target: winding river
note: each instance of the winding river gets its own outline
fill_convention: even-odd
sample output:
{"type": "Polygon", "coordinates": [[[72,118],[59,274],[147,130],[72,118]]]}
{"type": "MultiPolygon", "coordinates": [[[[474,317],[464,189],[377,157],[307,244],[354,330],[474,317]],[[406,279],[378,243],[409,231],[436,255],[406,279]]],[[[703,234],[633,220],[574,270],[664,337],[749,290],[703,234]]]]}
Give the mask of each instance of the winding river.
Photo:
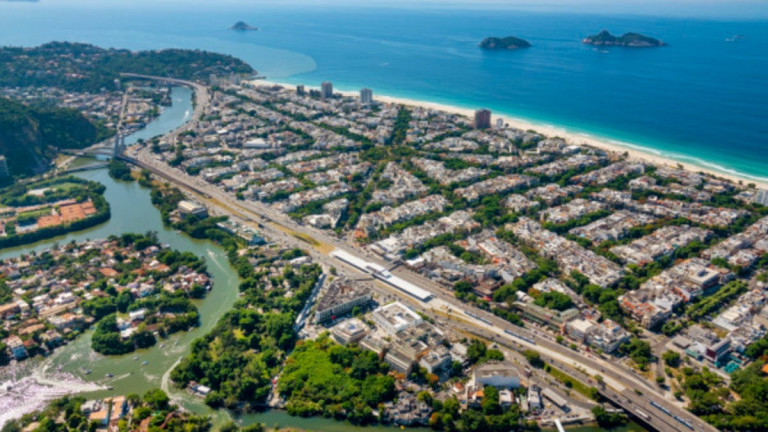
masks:
{"type": "MultiPolygon", "coordinates": [[[[191,342],[209,332],[222,315],[231,308],[237,298],[239,280],[237,274],[229,265],[225,250],[208,241],[196,240],[163,226],[160,213],[151,203],[149,191],[134,182],[116,181],[109,177],[106,168],[78,173],[78,177],[99,182],[106,186],[105,197],[111,205],[111,220],[93,228],[28,245],[2,250],[0,260],[34,251],[41,251],[57,243],[100,238],[130,232],[143,233],[149,231],[157,232],[159,239],[176,249],[191,252],[205,259],[213,282],[213,289],[205,299],[197,302],[202,324],[191,331],[178,333],[150,348],[123,356],[105,357],[90,350],[91,331],[89,331],[71,343],[58,349],[48,359],[37,358],[23,362],[0,372],[0,382],[9,382],[13,389],[0,396],[0,409],[14,403],[3,399],[14,397],[13,392],[19,391],[17,398],[24,398],[24,405],[10,411],[15,413],[27,411],[29,407],[39,407],[46,399],[71,391],[82,393],[87,397],[103,397],[116,394],[141,393],[153,387],[162,387],[172,395],[176,401],[192,411],[203,412],[207,410],[201,401],[181,391],[172,391],[168,381],[168,376],[175,363],[188,352],[191,342]],[[36,388],[36,394],[23,394],[23,386],[36,388]]],[[[126,143],[131,144],[173,130],[188,120],[193,110],[191,89],[178,87],[172,90],[173,105],[165,109],[162,114],[145,128],[126,138],[126,143]]],[[[0,424],[4,418],[0,412],[0,424]]]]}

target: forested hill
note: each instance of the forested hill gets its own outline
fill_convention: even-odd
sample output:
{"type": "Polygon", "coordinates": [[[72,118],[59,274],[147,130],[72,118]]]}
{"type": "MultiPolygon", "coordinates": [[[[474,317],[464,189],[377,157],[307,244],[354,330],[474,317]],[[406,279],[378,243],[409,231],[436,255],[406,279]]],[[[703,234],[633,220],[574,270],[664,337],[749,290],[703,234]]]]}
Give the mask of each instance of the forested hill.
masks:
{"type": "Polygon", "coordinates": [[[9,170],[13,176],[39,173],[45,170],[54,156],[56,148],[84,148],[110,136],[113,132],[94,124],[76,110],[59,108],[34,108],[7,98],[0,98],[0,154],[6,156],[9,170]]]}
{"type": "Polygon", "coordinates": [[[88,92],[97,92],[104,88],[113,89],[115,79],[123,72],[205,81],[213,74],[227,76],[232,73],[248,75],[256,73],[248,64],[232,56],[197,50],[172,49],[134,52],[128,50],[106,49],[87,44],[63,42],[53,42],[37,47],[28,48],[18,47],[0,47],[0,86],[17,87],[40,86],[58,87],[69,91],[88,92]]]}

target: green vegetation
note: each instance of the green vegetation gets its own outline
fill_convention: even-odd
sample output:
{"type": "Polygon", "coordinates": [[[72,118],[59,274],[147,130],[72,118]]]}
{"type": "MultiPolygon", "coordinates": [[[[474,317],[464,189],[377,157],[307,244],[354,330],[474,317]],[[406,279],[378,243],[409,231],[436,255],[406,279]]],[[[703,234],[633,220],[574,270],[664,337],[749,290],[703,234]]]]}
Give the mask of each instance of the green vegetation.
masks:
{"type": "Polygon", "coordinates": [[[731,381],[730,388],[723,386],[723,380],[719,375],[704,368],[700,371],[696,371],[690,368],[683,368],[681,379],[683,391],[690,400],[688,407],[689,410],[722,431],[751,431],[764,430],[768,420],[768,398],[764,395],[768,394],[768,383],[761,370],[765,362],[757,361],[746,367],[731,374],[731,381]],[[739,397],[733,396],[734,391],[739,397]]]}
{"type": "MultiPolygon", "coordinates": [[[[206,403],[213,407],[224,407],[249,411],[265,402],[271,387],[270,380],[278,371],[286,352],[293,348],[296,337],[292,325],[321,273],[321,268],[317,264],[303,266],[297,269],[286,265],[284,261],[304,254],[299,250],[288,250],[282,255],[265,256],[255,250],[250,252],[250,256],[241,256],[243,261],[231,260],[238,272],[244,279],[240,286],[241,297],[232,310],[224,315],[209,334],[193,342],[190,354],[184,358],[172,372],[171,379],[182,387],[194,380],[214,390],[206,397],[206,403]],[[248,259],[259,262],[255,269],[248,259]],[[289,288],[293,296],[285,296],[289,288]],[[277,274],[270,274],[272,268],[277,274]]],[[[237,248],[235,244],[229,255],[237,257],[237,248]]]]}
{"type": "Polygon", "coordinates": [[[628,420],[626,416],[622,414],[618,413],[613,413],[609,412],[602,406],[598,405],[598,406],[593,407],[592,412],[598,425],[602,428],[606,429],[610,429],[618,427],[626,424],[628,420]]]}
{"type": "MultiPolygon", "coordinates": [[[[149,418],[148,431],[185,432],[206,432],[212,427],[208,417],[188,414],[170,403],[169,397],[160,389],[153,389],[148,391],[142,396],[131,394],[126,396],[127,401],[133,408],[132,414],[117,421],[118,430],[125,431],[129,430],[129,423],[133,424],[132,430],[138,430],[138,425],[149,418]]],[[[12,420],[4,425],[2,432],[15,432],[23,430],[29,430],[37,432],[78,431],[96,431],[101,425],[93,422],[89,423],[87,418],[82,411],[82,405],[87,401],[82,397],[72,397],[68,396],[52,402],[43,410],[25,415],[18,419],[12,420]]]]}
{"type": "Polygon", "coordinates": [[[432,429],[455,432],[473,432],[478,431],[501,432],[533,431],[539,429],[535,422],[525,423],[521,422],[520,406],[514,405],[507,410],[503,409],[499,404],[498,390],[492,387],[484,387],[485,398],[480,408],[470,407],[466,410],[460,411],[461,405],[455,397],[448,399],[443,402],[436,400],[432,401],[433,412],[429,421],[429,425],[432,429]]]}
{"type": "Polygon", "coordinates": [[[504,361],[504,356],[502,352],[496,349],[488,349],[485,343],[474,338],[470,343],[467,350],[467,356],[470,364],[476,364],[491,361],[504,361]]]}
{"type": "Polygon", "coordinates": [[[681,360],[680,354],[675,351],[669,350],[662,354],[662,358],[667,366],[674,367],[679,367],[681,360]]]}
{"type": "MultiPolygon", "coordinates": [[[[155,331],[163,338],[179,331],[185,331],[199,324],[199,313],[191,301],[192,298],[202,298],[206,293],[205,287],[196,284],[188,291],[179,291],[172,293],[162,289],[158,280],[153,296],[136,298],[128,291],[118,292],[114,287],[109,285],[107,277],[102,276],[92,286],[104,289],[108,296],[98,297],[85,301],[82,306],[84,313],[99,321],[94,332],[91,343],[93,350],[105,355],[120,355],[156,344],[155,331]],[[146,310],[146,318],[127,339],[123,339],[117,326],[117,312],[124,313],[141,309],[146,310]]],[[[159,262],[169,266],[171,274],[175,273],[182,267],[201,272],[205,272],[205,261],[191,253],[165,249],[155,257],[159,262]]],[[[125,234],[120,237],[111,237],[122,247],[132,246],[137,252],[152,246],[160,245],[153,232],[146,235],[125,234]]],[[[131,282],[136,276],[135,271],[141,264],[135,259],[115,264],[114,269],[120,273],[118,280],[122,283],[131,282]]]]}
{"type": "Polygon", "coordinates": [[[31,206],[55,202],[60,200],[73,199],[79,202],[89,199],[93,199],[103,194],[105,187],[100,183],[86,180],[71,176],[59,177],[29,184],[16,184],[7,188],[0,190],[0,204],[13,207],[24,206],[31,206]],[[30,194],[29,191],[36,190],[43,190],[42,194],[30,194]]]}
{"type": "Polygon", "coordinates": [[[130,73],[207,81],[212,73],[227,77],[232,73],[253,75],[254,70],[244,62],[231,56],[196,50],[168,49],[133,52],[128,50],[106,49],[87,44],[63,42],[52,42],[33,48],[10,47],[0,48],[0,86],[16,87],[39,86],[56,87],[71,91],[86,92],[98,92],[104,88],[109,89],[114,88],[114,81],[120,78],[120,73],[130,73]],[[52,68],[50,63],[55,63],[56,67],[52,68]]]}
{"type": "Polygon", "coordinates": [[[653,358],[653,354],[649,343],[638,338],[633,338],[630,342],[623,344],[620,348],[620,352],[629,356],[641,370],[645,370],[653,358]]]}
{"type": "Polygon", "coordinates": [[[374,420],[373,411],[381,403],[389,401],[395,396],[395,379],[386,374],[389,368],[387,364],[380,361],[374,353],[355,347],[346,347],[335,344],[326,335],[321,338],[298,343],[294,351],[286,360],[278,389],[287,399],[286,408],[291,415],[309,416],[321,414],[338,418],[346,418],[354,423],[364,424],[374,420]]]}
{"type": "Polygon", "coordinates": [[[42,213],[27,213],[19,215],[16,221],[9,223],[6,227],[7,236],[0,237],[0,249],[31,243],[72,232],[92,227],[108,220],[111,216],[109,204],[103,196],[105,188],[102,184],[73,177],[59,177],[27,185],[18,184],[0,191],[0,203],[9,206],[27,206],[54,203],[61,200],[70,199],[80,202],[91,200],[97,213],[82,219],[58,225],[45,227],[22,233],[17,233],[15,229],[17,224],[34,223],[42,213]],[[48,189],[40,195],[34,195],[27,193],[33,189],[48,189]]]}
{"type": "Polygon", "coordinates": [[[748,287],[746,283],[739,280],[735,280],[723,286],[714,294],[710,296],[703,297],[688,307],[686,313],[689,318],[696,321],[709,315],[715,312],[727,304],[731,300],[746,292],[748,287]]]}
{"type": "Polygon", "coordinates": [[[589,398],[596,399],[599,397],[599,393],[596,393],[596,389],[589,387],[581,382],[572,377],[563,371],[547,364],[544,368],[546,372],[560,382],[566,387],[574,390],[589,398]]]}
{"type": "MultiPolygon", "coordinates": [[[[0,154],[6,157],[11,176],[26,176],[43,172],[47,170],[58,149],[79,149],[87,147],[110,136],[115,132],[93,123],[76,110],[60,108],[40,108],[29,106],[7,98],[0,98],[0,154]]],[[[10,65],[3,61],[2,48],[0,48],[0,83],[9,76],[4,70],[10,65]]],[[[34,77],[27,70],[20,69],[25,76],[34,77]]]]}
{"type": "Polygon", "coordinates": [[[411,119],[411,111],[404,107],[400,107],[397,118],[396,118],[391,137],[390,138],[390,144],[394,146],[398,146],[402,145],[405,141],[407,136],[407,132],[409,127],[409,123],[411,119]]]}
{"type": "Polygon", "coordinates": [[[538,368],[544,368],[545,364],[538,352],[533,350],[528,349],[522,352],[524,356],[531,366],[538,368]]]}
{"type": "Polygon", "coordinates": [[[555,310],[563,311],[574,306],[571,298],[565,294],[554,291],[541,293],[535,300],[533,304],[555,310]]]}
{"type": "Polygon", "coordinates": [[[0,279],[0,304],[4,304],[12,301],[13,297],[13,293],[10,287],[8,286],[4,275],[0,279]]]}
{"type": "Polygon", "coordinates": [[[626,33],[619,37],[614,36],[605,29],[596,35],[589,36],[582,41],[586,44],[608,46],[639,47],[657,47],[666,45],[662,41],[636,33],[626,33]]]}
{"type": "Polygon", "coordinates": [[[493,37],[484,38],[479,45],[481,49],[490,50],[513,50],[530,47],[531,45],[528,41],[512,36],[508,36],[503,38],[493,37]]]}
{"type": "Polygon", "coordinates": [[[670,350],[661,355],[661,357],[665,364],[670,367],[676,367],[680,366],[680,354],[676,351],[672,351],[670,350]]]}
{"type": "Polygon", "coordinates": [[[621,289],[604,288],[594,284],[590,284],[588,278],[575,270],[570,275],[571,279],[569,282],[570,286],[588,302],[596,306],[603,316],[612,320],[620,322],[624,319],[618,302],[618,298],[621,294],[621,289]]]}
{"type": "MultiPolygon", "coordinates": [[[[497,302],[506,302],[510,303],[515,300],[517,291],[527,292],[532,286],[548,277],[557,277],[559,270],[557,263],[554,261],[537,255],[537,253],[530,248],[524,245],[517,245],[521,251],[536,262],[537,267],[523,275],[521,278],[516,278],[512,283],[504,285],[494,292],[493,299],[497,302]]],[[[498,237],[513,244],[517,243],[512,233],[508,231],[500,230],[497,233],[498,237]]]]}
{"type": "Polygon", "coordinates": [[[277,374],[288,350],[292,349],[296,338],[292,325],[322,271],[318,265],[303,266],[297,269],[285,265],[283,261],[306,255],[303,251],[296,249],[288,250],[281,254],[263,254],[258,250],[243,249],[243,241],[216,225],[227,217],[199,219],[191,218],[176,222],[171,221],[170,214],[185,197],[180,190],[167,184],[152,183],[151,197],[153,204],[160,209],[164,223],[197,238],[204,238],[216,242],[227,250],[229,261],[243,280],[240,285],[241,299],[219,321],[210,333],[193,342],[190,354],[185,357],[171,373],[171,379],[183,388],[191,381],[196,381],[213,389],[204,402],[211,406],[250,411],[265,403],[271,389],[271,378],[277,374]],[[272,268],[277,271],[278,275],[269,275],[272,268]],[[293,296],[285,296],[288,289],[292,290],[293,296]]]}
{"type": "Polygon", "coordinates": [[[122,355],[133,351],[138,347],[145,347],[153,345],[155,341],[154,335],[150,332],[143,331],[135,333],[128,339],[124,341],[121,336],[117,325],[116,314],[110,314],[102,319],[98,324],[92,338],[92,347],[95,351],[105,355],[122,355]],[[150,344],[148,338],[152,338],[150,344]]]}
{"type": "Polygon", "coordinates": [[[768,333],[760,339],[746,348],[744,354],[748,357],[752,359],[756,359],[760,357],[768,355],[768,333]]]}
{"type": "Polygon", "coordinates": [[[110,160],[108,167],[108,172],[109,176],[117,180],[130,181],[132,180],[131,174],[131,170],[127,163],[121,160],[114,158],[110,160]]]}
{"type": "Polygon", "coordinates": [[[244,241],[236,236],[222,229],[218,224],[227,220],[227,216],[211,217],[203,219],[192,217],[173,222],[169,214],[178,208],[178,203],[186,198],[179,189],[168,184],[151,183],[146,173],[142,173],[139,181],[140,185],[152,187],[151,201],[161,212],[164,225],[183,232],[197,239],[207,239],[224,247],[228,253],[228,259],[241,277],[247,277],[252,271],[252,267],[245,257],[238,256],[237,252],[244,241]]]}

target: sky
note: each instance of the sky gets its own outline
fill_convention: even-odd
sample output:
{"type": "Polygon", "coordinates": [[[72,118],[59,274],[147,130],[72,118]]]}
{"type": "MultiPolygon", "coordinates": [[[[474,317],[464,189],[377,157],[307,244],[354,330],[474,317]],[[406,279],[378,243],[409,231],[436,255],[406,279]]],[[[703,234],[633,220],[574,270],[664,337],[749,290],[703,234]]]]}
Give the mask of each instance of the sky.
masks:
{"type": "Polygon", "coordinates": [[[364,4],[371,5],[403,7],[445,8],[447,7],[481,9],[517,9],[530,11],[595,13],[656,15],[661,16],[683,16],[717,18],[739,17],[741,18],[768,19],[768,0],[478,0],[474,1],[462,0],[284,0],[279,3],[292,2],[299,2],[307,4],[316,4],[326,2],[331,4],[360,6],[364,4]]]}
{"type": "Polygon", "coordinates": [[[243,4],[282,8],[294,6],[299,7],[362,7],[416,9],[512,9],[524,11],[600,14],[643,15],[666,17],[688,17],[692,18],[768,20],[768,0],[37,0],[41,2],[56,3],[60,6],[85,4],[100,7],[142,7],[147,4],[156,7],[182,5],[191,7],[202,5],[209,7],[213,4],[225,7],[235,7],[243,4]]]}

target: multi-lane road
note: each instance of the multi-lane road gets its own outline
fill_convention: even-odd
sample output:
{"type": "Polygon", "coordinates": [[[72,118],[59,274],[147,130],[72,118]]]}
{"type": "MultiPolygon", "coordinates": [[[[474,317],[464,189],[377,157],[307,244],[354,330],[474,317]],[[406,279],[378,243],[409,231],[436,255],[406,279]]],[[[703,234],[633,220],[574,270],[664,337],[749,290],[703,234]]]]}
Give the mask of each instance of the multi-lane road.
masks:
{"type": "MultiPolygon", "coordinates": [[[[629,369],[593,355],[580,353],[558,344],[545,332],[516,326],[481,309],[457,300],[451,291],[429,279],[402,267],[391,270],[394,275],[431,292],[434,297],[426,303],[419,302],[396,290],[392,290],[421,310],[452,318],[455,326],[503,345],[520,349],[535,349],[548,361],[585,383],[594,383],[594,375],[601,375],[606,385],[599,388],[603,396],[642,419],[650,426],[660,431],[717,431],[713,427],[680,407],[678,403],[667,399],[654,384],[629,369]]],[[[202,198],[219,213],[232,215],[247,222],[258,223],[264,235],[285,245],[309,249],[314,259],[326,265],[344,268],[348,273],[368,275],[329,256],[328,252],[334,248],[346,251],[374,263],[385,266],[391,264],[346,242],[342,238],[299,224],[288,216],[266,205],[257,202],[236,200],[235,196],[167,164],[160,160],[145,147],[132,147],[127,150],[123,158],[186,190],[193,192],[202,198]]],[[[186,125],[171,133],[172,136],[190,128],[202,113],[209,100],[207,89],[199,84],[175,80],[176,84],[194,86],[197,101],[194,118],[186,125]]],[[[156,77],[168,81],[168,78],[156,77]]]]}

